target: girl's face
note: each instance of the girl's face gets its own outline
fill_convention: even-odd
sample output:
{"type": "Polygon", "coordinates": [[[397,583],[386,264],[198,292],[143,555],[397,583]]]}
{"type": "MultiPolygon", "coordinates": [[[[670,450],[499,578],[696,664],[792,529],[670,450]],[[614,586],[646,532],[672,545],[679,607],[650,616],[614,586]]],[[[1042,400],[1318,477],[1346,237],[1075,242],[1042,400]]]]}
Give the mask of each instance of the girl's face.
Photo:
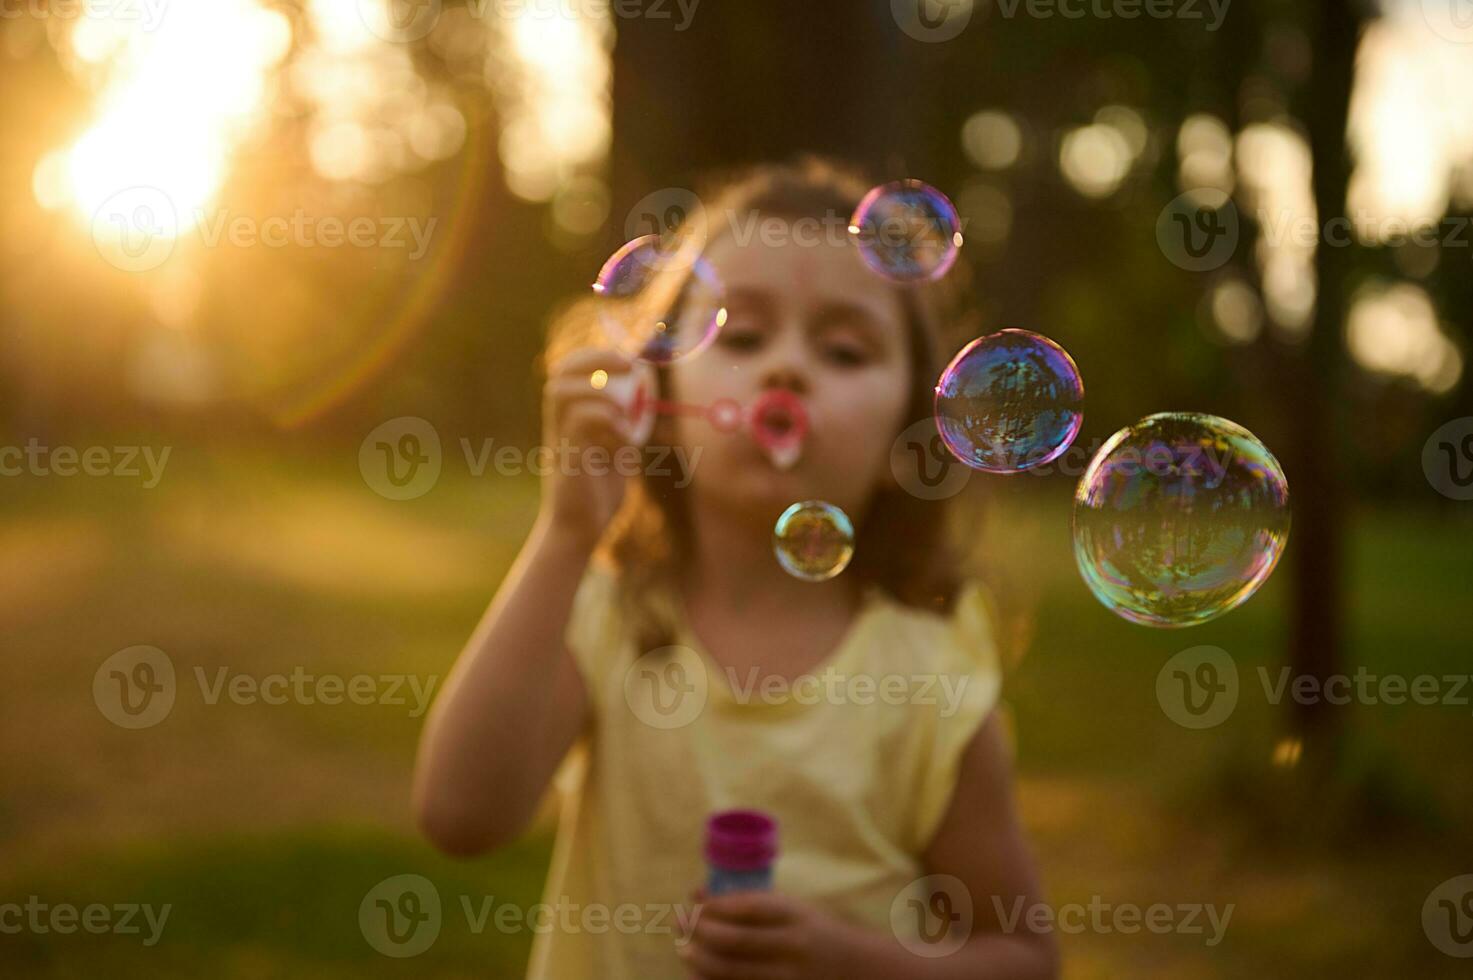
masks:
{"type": "Polygon", "coordinates": [[[771,524],[788,505],[804,499],[821,499],[837,505],[856,520],[861,518],[879,481],[888,474],[890,446],[905,422],[913,371],[903,310],[895,288],[866,268],[852,246],[835,244],[761,243],[755,236],[742,246],[729,234],[712,242],[704,254],[725,284],[728,318],[713,344],[699,355],[676,363],[670,371],[673,398],[706,405],[722,399],[734,400],[747,411],[769,390],[786,391],[800,400],[809,421],[797,463],[783,469],[753,438],[747,420],[735,433],[722,433],[699,418],[680,417],[673,421],[674,443],[690,452],[701,449],[692,476],[692,491],[707,500],[771,524]]]}

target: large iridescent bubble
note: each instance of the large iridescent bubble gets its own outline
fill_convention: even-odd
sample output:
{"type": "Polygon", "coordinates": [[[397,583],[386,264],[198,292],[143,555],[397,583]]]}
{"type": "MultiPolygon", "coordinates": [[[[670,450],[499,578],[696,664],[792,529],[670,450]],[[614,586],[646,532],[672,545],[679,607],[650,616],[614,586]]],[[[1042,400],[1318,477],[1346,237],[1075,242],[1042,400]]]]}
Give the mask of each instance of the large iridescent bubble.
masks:
{"type": "Polygon", "coordinates": [[[724,286],[711,264],[692,249],[691,242],[679,243],[652,234],[625,243],[603,266],[592,289],[601,299],[599,317],[607,339],[614,347],[634,358],[656,364],[665,364],[697,354],[711,344],[726,319],[724,286]]]}
{"type": "Polygon", "coordinates": [[[942,374],[935,392],[935,414],[938,431],[947,447],[962,462],[979,470],[1002,474],[1015,473],[1051,462],[1066,451],[1078,433],[1082,422],[1083,385],[1077,367],[1067,352],[1051,339],[1027,331],[1008,329],[973,341],[960,351],[942,374]]]}
{"type": "Polygon", "coordinates": [[[947,273],[955,262],[963,241],[958,213],[950,200],[937,189],[917,180],[903,180],[874,188],[862,201],[851,218],[849,231],[857,242],[863,259],[873,271],[895,282],[912,283],[939,279],[947,273]]]}
{"type": "Polygon", "coordinates": [[[1164,413],[1148,417],[1112,436],[1093,459],[1076,488],[1073,523],[1076,562],[1087,585],[1106,607],[1133,623],[1166,628],[1203,624],[1243,603],[1268,579],[1285,548],[1290,526],[1288,485],[1279,463],[1258,439],[1238,424],[1208,414],[1164,413]]]}

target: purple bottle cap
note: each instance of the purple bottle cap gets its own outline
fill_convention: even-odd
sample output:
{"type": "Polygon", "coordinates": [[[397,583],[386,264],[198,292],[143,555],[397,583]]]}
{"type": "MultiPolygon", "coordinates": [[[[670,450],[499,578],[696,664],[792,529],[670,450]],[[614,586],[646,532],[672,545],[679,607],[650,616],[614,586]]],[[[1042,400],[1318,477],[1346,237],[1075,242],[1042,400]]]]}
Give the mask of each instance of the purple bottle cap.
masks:
{"type": "Polygon", "coordinates": [[[778,826],[776,820],[765,813],[755,810],[730,810],[711,815],[707,822],[705,853],[706,859],[714,866],[733,871],[755,871],[768,867],[776,859],[778,847],[778,826]]]}

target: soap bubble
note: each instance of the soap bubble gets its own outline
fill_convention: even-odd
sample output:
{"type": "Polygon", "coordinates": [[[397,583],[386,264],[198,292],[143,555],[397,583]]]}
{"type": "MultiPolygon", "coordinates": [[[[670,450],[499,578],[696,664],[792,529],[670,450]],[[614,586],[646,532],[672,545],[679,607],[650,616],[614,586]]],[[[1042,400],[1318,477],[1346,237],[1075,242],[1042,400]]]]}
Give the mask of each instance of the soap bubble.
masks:
{"type": "Polygon", "coordinates": [[[1268,579],[1285,548],[1291,523],[1287,482],[1277,460],[1250,432],[1229,420],[1198,413],[1162,413],[1148,417],[1110,437],[1089,465],[1076,490],[1073,523],[1076,560],[1086,583],[1105,606],[1131,622],[1170,629],[1204,623],[1242,604],[1268,579]]]}
{"type": "Polygon", "coordinates": [[[918,180],[905,180],[876,187],[866,195],[851,218],[849,230],[858,243],[863,259],[872,270],[892,281],[907,283],[939,279],[949,271],[956,259],[963,241],[958,213],[950,200],[938,190],[918,180]]]}
{"type": "Polygon", "coordinates": [[[1071,356],[1053,340],[1027,331],[1008,329],[973,341],[959,352],[942,374],[936,388],[935,407],[936,424],[944,443],[960,461],[979,470],[1002,474],[1016,473],[1048,463],[1065,453],[1082,426],[1083,383],[1071,356]]]}
{"type": "Polygon", "coordinates": [[[723,284],[708,260],[691,252],[691,243],[674,243],[653,234],[627,242],[604,264],[592,288],[603,301],[599,316],[609,343],[627,355],[650,363],[665,364],[694,355],[708,347],[726,320],[723,284]]]}
{"type": "Polygon", "coordinates": [[[817,500],[796,503],[783,512],[774,528],[774,549],[779,562],[788,573],[803,580],[816,582],[833,578],[843,572],[854,554],[854,528],[849,518],[839,507],[817,500]]]}

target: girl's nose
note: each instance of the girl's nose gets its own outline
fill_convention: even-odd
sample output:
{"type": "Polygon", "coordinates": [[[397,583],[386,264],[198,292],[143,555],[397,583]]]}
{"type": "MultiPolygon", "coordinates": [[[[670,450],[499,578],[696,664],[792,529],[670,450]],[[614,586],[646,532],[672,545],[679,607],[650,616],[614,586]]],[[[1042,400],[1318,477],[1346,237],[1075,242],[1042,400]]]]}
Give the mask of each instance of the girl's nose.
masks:
{"type": "Polygon", "coordinates": [[[811,384],[808,355],[801,328],[791,326],[780,331],[777,339],[770,346],[759,377],[761,390],[782,389],[798,394],[807,394],[811,384]]]}
{"type": "Polygon", "coordinates": [[[762,379],[762,390],[785,390],[797,394],[806,394],[809,389],[809,382],[805,372],[786,366],[776,368],[765,373],[762,379]]]}

